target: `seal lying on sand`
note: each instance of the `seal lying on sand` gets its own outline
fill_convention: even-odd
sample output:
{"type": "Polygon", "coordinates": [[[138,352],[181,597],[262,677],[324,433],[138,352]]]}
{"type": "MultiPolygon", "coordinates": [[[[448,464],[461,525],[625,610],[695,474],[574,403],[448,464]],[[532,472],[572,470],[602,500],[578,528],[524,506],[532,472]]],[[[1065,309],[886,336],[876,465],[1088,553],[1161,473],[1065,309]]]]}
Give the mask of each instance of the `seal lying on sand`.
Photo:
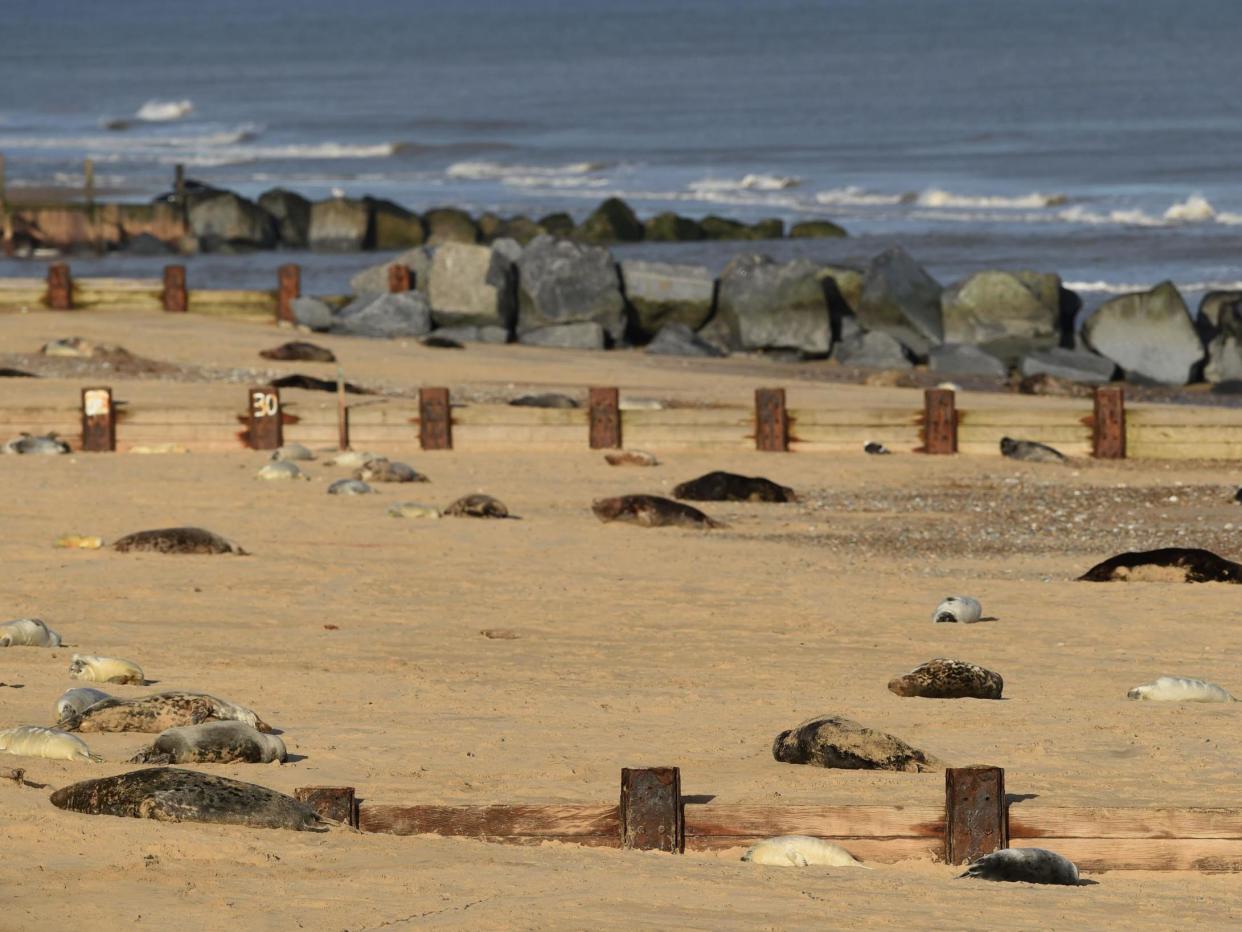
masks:
{"type": "Polygon", "coordinates": [[[327,465],[349,468],[357,468],[372,460],[382,458],[372,452],[347,450],[340,453],[331,460],[327,461],[327,465]]]}
{"type": "Polygon", "coordinates": [[[726,526],[693,507],[661,497],[648,495],[628,495],[596,500],[592,505],[593,512],[600,521],[632,523],[644,527],[660,527],[673,526],[700,529],[722,528],[726,526]]]}
{"type": "Polygon", "coordinates": [[[58,722],[62,722],[72,714],[80,714],[92,705],[113,697],[101,690],[90,687],[78,687],[67,690],[57,702],[56,708],[58,722]]]}
{"type": "Polygon", "coordinates": [[[784,835],[763,840],[750,847],[741,857],[742,861],[771,866],[812,866],[855,867],[871,869],[857,860],[844,848],[819,838],[802,835],[784,835]]]}
{"type": "Polygon", "coordinates": [[[892,679],[887,688],[898,696],[943,699],[963,698],[1000,699],[1003,691],[1003,679],[999,674],[968,662],[943,658],[936,658],[917,667],[909,673],[892,679]]]}
{"type": "Polygon", "coordinates": [[[330,484],[327,490],[327,494],[350,496],[374,493],[372,487],[365,482],[355,479],[342,478],[337,480],[330,484]]]}
{"type": "Polygon", "coordinates": [[[1078,885],[1080,881],[1077,866],[1066,858],[1047,849],[1035,848],[1007,848],[982,856],[974,862],[958,878],[975,878],[993,881],[1020,882],[1043,884],[1078,885]]]}
{"type": "Polygon", "coordinates": [[[554,409],[575,409],[581,407],[575,399],[561,393],[549,392],[519,396],[507,402],[511,406],[532,407],[554,409]]]}
{"type": "Polygon", "coordinates": [[[416,502],[403,502],[390,507],[387,511],[388,516],[403,518],[416,518],[439,519],[442,515],[439,509],[416,502]]]}
{"type": "Polygon", "coordinates": [[[0,730],[0,750],[14,755],[63,760],[85,760],[99,762],[102,758],[91,753],[87,745],[80,738],[61,730],[30,725],[0,730]]]}
{"type": "Polygon", "coordinates": [[[980,621],[982,617],[981,605],[978,600],[968,596],[951,596],[946,598],[937,606],[932,616],[933,623],[974,623],[980,621]]]}
{"type": "Polygon", "coordinates": [[[774,740],[772,752],[776,761],[797,764],[807,764],[826,768],[887,770],[909,772],[928,772],[942,770],[941,762],[932,756],[912,747],[897,737],[865,727],[854,721],[838,716],[820,716],[804,722],[792,730],[782,731],[774,740]]]}
{"type": "Polygon", "coordinates": [[[17,437],[6,442],[0,451],[6,454],[33,455],[53,455],[68,454],[70,450],[69,444],[56,438],[57,434],[53,432],[40,436],[36,436],[23,432],[17,437]]]}
{"type": "Polygon", "coordinates": [[[73,654],[69,671],[70,678],[88,681],[141,685],[145,684],[145,677],[140,665],[128,660],[92,655],[73,654]]]}
{"type": "Polygon", "coordinates": [[[288,758],[284,742],[277,736],[264,734],[243,723],[234,721],[217,721],[197,725],[169,728],[161,733],[150,747],[144,749],[130,759],[130,763],[178,764],[211,762],[218,763],[240,762],[257,763],[283,762],[288,758]]]}
{"type": "Polygon", "coordinates": [[[311,450],[301,443],[287,443],[272,452],[270,459],[274,462],[285,461],[313,461],[315,457],[311,450]]]}
{"type": "Polygon", "coordinates": [[[46,625],[41,619],[25,618],[0,623],[0,647],[19,646],[48,647],[58,647],[62,645],[61,636],[46,625]]]}
{"type": "Polygon", "coordinates": [[[1145,575],[1140,571],[1146,568],[1164,568],[1172,571],[1169,575],[1179,581],[1191,583],[1210,582],[1242,583],[1242,565],[1225,559],[1207,550],[1194,548],[1163,548],[1149,551],[1123,553],[1097,564],[1079,577],[1079,581],[1105,582],[1110,581],[1125,581],[1145,575]]]}
{"type": "Polygon", "coordinates": [[[82,813],[152,819],[171,822],[187,821],[297,830],[324,830],[323,820],[309,807],[288,796],[260,786],[207,774],[174,768],[159,767],[140,770],[110,777],[79,782],[53,792],[49,800],[59,808],[82,813]]]}
{"type": "Polygon", "coordinates": [[[304,473],[295,462],[284,460],[266,463],[256,474],[256,478],[271,481],[278,481],[302,479],[309,480],[309,476],[304,473]]]}
{"type": "Polygon", "coordinates": [[[678,484],[673,491],[674,498],[693,501],[724,501],[784,503],[796,501],[796,495],[792,489],[777,484],[763,477],[748,477],[721,471],[714,471],[693,480],[678,484]]]}
{"type": "Polygon", "coordinates": [[[176,527],[136,532],[125,536],[114,542],[113,549],[119,552],[149,552],[167,554],[248,554],[242,548],[220,536],[204,529],[195,527],[176,527]]]}
{"type": "Polygon", "coordinates": [[[1062,463],[1066,462],[1066,457],[1058,451],[1051,447],[1037,442],[1024,440],[1015,440],[1005,436],[1000,442],[1000,452],[1005,457],[1033,462],[1062,463]]]}
{"type": "MultiPolygon", "coordinates": [[[[294,373],[270,380],[270,384],[278,388],[295,388],[314,391],[334,392],[338,390],[336,381],[298,373],[294,373]]],[[[375,393],[352,383],[342,382],[342,389],[345,393],[370,395],[375,393]]]]}
{"type": "Polygon", "coordinates": [[[611,466],[638,466],[649,467],[659,465],[657,458],[652,454],[644,451],[636,450],[623,451],[604,454],[605,461],[611,466]]]}
{"type": "Polygon", "coordinates": [[[336,358],[331,350],[305,341],[290,341],[271,349],[260,351],[259,355],[266,359],[286,361],[298,361],[335,362],[336,358]]]}
{"type": "Polygon", "coordinates": [[[1227,691],[1221,687],[1201,679],[1172,676],[1162,676],[1150,684],[1141,685],[1128,691],[1128,699],[1139,700],[1197,702],[1229,702],[1238,701],[1227,691]]]}
{"type": "Polygon", "coordinates": [[[367,482],[389,482],[394,483],[417,482],[429,482],[428,478],[420,474],[407,464],[400,462],[391,461],[385,458],[377,458],[368,461],[354,472],[353,478],[359,480],[367,482]]]}
{"type": "Polygon", "coordinates": [[[83,732],[129,732],[158,733],[170,728],[195,725],[211,721],[238,721],[262,732],[272,732],[271,727],[260,719],[252,710],[207,694],[184,691],[167,691],[129,699],[106,696],[80,709],[76,700],[63,709],[68,692],[57,705],[61,725],[68,730],[83,732]]]}
{"type": "Polygon", "coordinates": [[[506,506],[498,500],[485,494],[471,494],[458,499],[451,504],[442,513],[447,516],[487,518],[493,518],[500,519],[509,518],[510,514],[506,506]]]}

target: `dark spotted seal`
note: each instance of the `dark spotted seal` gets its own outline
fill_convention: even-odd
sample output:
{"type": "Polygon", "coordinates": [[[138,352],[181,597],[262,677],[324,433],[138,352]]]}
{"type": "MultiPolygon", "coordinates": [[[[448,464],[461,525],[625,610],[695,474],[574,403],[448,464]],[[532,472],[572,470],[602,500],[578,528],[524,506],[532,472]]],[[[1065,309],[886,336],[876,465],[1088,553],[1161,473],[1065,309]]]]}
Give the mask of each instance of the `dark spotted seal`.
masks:
{"type": "Polygon", "coordinates": [[[1014,459],[1034,462],[1059,463],[1066,463],[1066,457],[1054,448],[1038,442],[1023,440],[1015,440],[1005,436],[1000,442],[1000,451],[1003,456],[1014,459]]]}
{"type": "Polygon", "coordinates": [[[61,726],[69,731],[88,732],[127,732],[158,733],[170,728],[195,725],[211,721],[237,721],[263,732],[271,732],[271,728],[251,710],[206,694],[180,691],[167,691],[130,699],[106,696],[80,709],[76,703],[57,707],[61,726]]]}
{"type": "Polygon", "coordinates": [[[714,471],[693,480],[678,484],[673,491],[674,498],[692,501],[725,501],[782,503],[797,501],[793,490],[761,477],[748,477],[721,471],[714,471]]]}
{"type": "Polygon", "coordinates": [[[247,555],[242,548],[218,535],[204,529],[195,527],[176,527],[162,529],[142,531],[127,535],[117,540],[113,545],[113,549],[119,552],[148,552],[168,554],[228,554],[247,555]]]}
{"type": "Polygon", "coordinates": [[[325,830],[323,820],[309,807],[288,796],[263,787],[226,778],[182,769],[159,767],[76,783],[52,792],[50,799],[57,808],[89,814],[152,819],[171,822],[199,822],[297,830],[325,830]]]}
{"type": "Polygon", "coordinates": [[[821,716],[803,722],[794,729],[783,731],[774,740],[772,752],[776,761],[838,769],[863,769],[911,772],[925,772],[942,770],[941,762],[892,735],[877,731],[840,716],[821,716]]]}
{"type": "Polygon", "coordinates": [[[1190,583],[1209,582],[1242,583],[1242,564],[1227,560],[1205,549],[1189,548],[1162,548],[1156,550],[1124,553],[1108,559],[1094,566],[1077,579],[1081,581],[1105,582],[1112,581],[1125,581],[1141,577],[1145,568],[1165,569],[1173,579],[1190,583]]]}
{"type": "Polygon", "coordinates": [[[525,395],[512,399],[507,403],[511,406],[532,407],[551,409],[575,409],[581,406],[576,400],[566,395],[559,393],[551,392],[525,395]]]}
{"type": "Polygon", "coordinates": [[[726,526],[711,518],[696,508],[661,497],[648,495],[627,495],[618,497],[599,499],[592,504],[592,511],[601,522],[620,522],[636,524],[642,527],[663,527],[672,526],[699,529],[721,528],[726,526]]]}
{"type": "Polygon", "coordinates": [[[945,699],[961,698],[1000,699],[1003,691],[1003,679],[999,674],[968,662],[943,658],[936,658],[917,667],[905,675],[894,678],[888,684],[888,689],[899,696],[945,699]]]}
{"type": "Polygon", "coordinates": [[[271,349],[260,351],[259,355],[266,359],[286,361],[309,361],[330,363],[336,361],[335,355],[328,349],[309,342],[299,341],[290,341],[271,349]]]}
{"type": "Polygon", "coordinates": [[[385,458],[377,458],[369,461],[364,464],[354,472],[353,478],[365,482],[399,483],[412,482],[429,482],[428,478],[415,470],[406,463],[391,461],[385,458]]]}
{"type": "Polygon", "coordinates": [[[1077,866],[1067,858],[1046,849],[1036,848],[1010,848],[999,850],[983,856],[973,862],[959,878],[974,878],[994,881],[1034,883],[1041,884],[1078,885],[1080,881],[1077,866]]]}
{"type": "Polygon", "coordinates": [[[244,723],[235,721],[214,721],[197,725],[169,728],[161,733],[150,747],[144,749],[130,759],[129,763],[174,764],[211,762],[216,763],[242,762],[257,763],[284,762],[287,758],[286,746],[278,736],[262,733],[244,723]]]}
{"type": "Polygon", "coordinates": [[[504,519],[511,517],[507,507],[500,501],[490,496],[483,494],[472,494],[460,498],[452,503],[444,510],[443,514],[449,516],[504,519]]]}

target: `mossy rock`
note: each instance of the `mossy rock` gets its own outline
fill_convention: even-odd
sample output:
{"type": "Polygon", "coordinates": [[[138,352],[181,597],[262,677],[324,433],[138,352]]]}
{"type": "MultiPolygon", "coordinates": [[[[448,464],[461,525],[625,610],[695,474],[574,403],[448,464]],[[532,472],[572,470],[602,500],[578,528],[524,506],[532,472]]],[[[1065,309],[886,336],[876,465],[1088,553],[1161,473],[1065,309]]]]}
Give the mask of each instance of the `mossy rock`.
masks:
{"type": "Polygon", "coordinates": [[[511,238],[523,246],[538,236],[549,232],[540,224],[524,216],[518,215],[507,219],[503,221],[495,239],[504,238],[511,238]]]}
{"type": "Polygon", "coordinates": [[[752,238],[758,240],[769,240],[782,239],[784,235],[784,222],[778,218],[767,218],[760,221],[750,227],[753,234],[752,238]]]}
{"type": "Polygon", "coordinates": [[[755,238],[753,230],[740,222],[713,215],[709,215],[700,222],[700,227],[706,240],[751,240],[755,238]]]}
{"type": "Polygon", "coordinates": [[[539,218],[538,225],[549,235],[560,238],[567,238],[573,234],[575,227],[574,221],[568,213],[558,212],[539,218]]]}
{"type": "Polygon", "coordinates": [[[426,232],[421,218],[416,214],[388,200],[369,198],[372,215],[372,248],[383,251],[400,250],[422,245],[426,239],[426,232]]]}
{"type": "Polygon", "coordinates": [[[602,245],[620,242],[637,242],[642,240],[644,235],[643,226],[632,209],[620,198],[612,197],[604,201],[574,232],[574,238],[591,244],[602,245]]]}
{"type": "Polygon", "coordinates": [[[705,238],[704,230],[699,222],[672,212],[664,212],[649,219],[645,225],[645,240],[656,242],[680,242],[699,241],[705,238]]]}
{"type": "Polygon", "coordinates": [[[812,220],[796,223],[791,227],[788,234],[789,238],[839,238],[848,236],[847,231],[835,223],[825,220],[812,220]]]}
{"type": "Polygon", "coordinates": [[[479,230],[473,219],[465,211],[455,208],[442,207],[430,210],[424,216],[427,233],[427,241],[429,245],[437,245],[441,243],[453,242],[473,244],[479,241],[479,230]]]}
{"type": "Polygon", "coordinates": [[[501,235],[504,224],[504,220],[496,214],[491,212],[485,212],[478,217],[477,224],[481,243],[490,243],[501,235]]]}

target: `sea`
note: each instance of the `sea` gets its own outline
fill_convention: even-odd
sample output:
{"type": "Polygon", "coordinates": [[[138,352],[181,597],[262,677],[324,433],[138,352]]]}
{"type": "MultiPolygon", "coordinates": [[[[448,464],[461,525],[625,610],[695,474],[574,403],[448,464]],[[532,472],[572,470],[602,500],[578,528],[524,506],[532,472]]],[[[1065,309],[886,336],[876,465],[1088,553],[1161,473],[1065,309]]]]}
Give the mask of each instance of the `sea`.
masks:
{"type": "MultiPolygon", "coordinates": [[[[1242,287],[1242,68],[1235,67],[1242,8],[1237,0],[559,0],[112,0],[8,0],[0,13],[0,144],[10,189],[82,185],[84,158],[94,159],[100,199],[141,200],[168,191],[178,162],[190,177],[252,196],[279,185],[318,199],[335,192],[390,198],[416,210],[445,205],[533,216],[564,210],[581,219],[606,196],[622,196],[644,217],[668,209],[696,217],[831,219],[851,232],[846,240],[634,245],[617,253],[706,263],[717,270],[741,249],[859,264],[891,245],[901,245],[946,284],[982,268],[1026,268],[1057,272],[1090,303],[1170,279],[1193,301],[1208,289],[1242,287]]],[[[191,286],[267,286],[284,254],[193,257],[191,286]]],[[[304,281],[310,290],[341,292],[351,274],[378,257],[304,255],[304,281]]],[[[78,274],[154,274],[162,260],[116,255],[73,261],[78,274]]],[[[0,260],[0,275],[38,274],[31,260],[0,260]]]]}

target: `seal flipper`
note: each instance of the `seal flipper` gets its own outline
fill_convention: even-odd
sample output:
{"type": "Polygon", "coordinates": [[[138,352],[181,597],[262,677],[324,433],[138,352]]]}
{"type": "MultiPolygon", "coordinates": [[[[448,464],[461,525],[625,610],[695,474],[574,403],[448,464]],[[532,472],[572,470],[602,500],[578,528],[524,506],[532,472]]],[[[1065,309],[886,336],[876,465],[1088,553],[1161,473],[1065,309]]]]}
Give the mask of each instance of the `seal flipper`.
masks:
{"type": "Polygon", "coordinates": [[[141,750],[134,756],[127,761],[130,763],[142,763],[166,765],[174,763],[172,755],[167,752],[158,750],[154,745],[141,750]]]}

